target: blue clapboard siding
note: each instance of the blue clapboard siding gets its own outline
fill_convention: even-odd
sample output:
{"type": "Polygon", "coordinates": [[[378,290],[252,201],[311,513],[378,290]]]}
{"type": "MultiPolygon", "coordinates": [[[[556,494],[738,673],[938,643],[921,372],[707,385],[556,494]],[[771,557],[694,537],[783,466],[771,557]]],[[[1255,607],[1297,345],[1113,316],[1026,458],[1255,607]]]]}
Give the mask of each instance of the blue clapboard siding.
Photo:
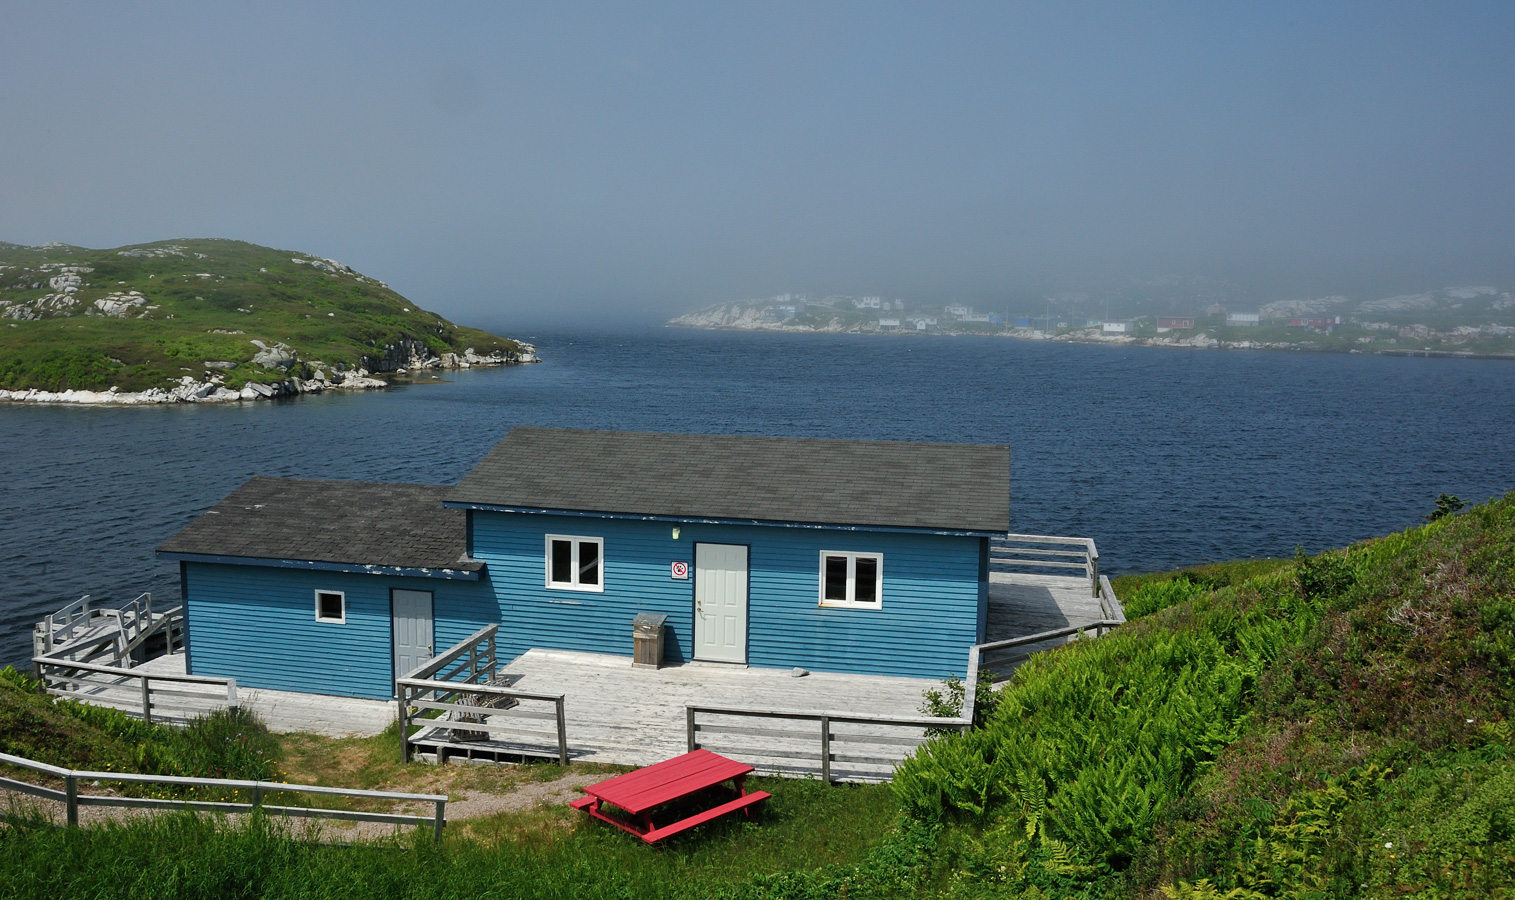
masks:
{"type": "Polygon", "coordinates": [[[390,604],[390,589],[432,590],[436,645],[439,652],[487,624],[498,621],[498,608],[489,585],[484,582],[312,571],[220,564],[186,563],[184,570],[189,628],[193,638],[192,673],[235,678],[240,686],[383,699],[393,696],[394,681],[390,604]],[[346,622],[341,624],[315,621],[314,596],[316,590],[344,591],[346,598],[346,622]]]}
{"type": "Polygon", "coordinates": [[[473,511],[472,555],[485,563],[499,603],[501,656],[515,655],[533,647],[631,655],[631,618],[639,612],[666,613],[665,658],[676,663],[692,657],[694,580],[672,580],[669,564],[679,559],[692,565],[696,541],[749,546],[749,663],[756,666],[805,668],[822,671],[937,677],[965,674],[967,650],[980,636],[982,540],[977,537],[809,529],[788,527],[681,524],[679,540],[672,539],[670,523],[584,517],[473,511]],[[880,610],[819,607],[820,551],[877,551],[883,554],[883,604],[880,610]],[[546,589],[545,534],[604,538],[604,593],[546,589]]]}

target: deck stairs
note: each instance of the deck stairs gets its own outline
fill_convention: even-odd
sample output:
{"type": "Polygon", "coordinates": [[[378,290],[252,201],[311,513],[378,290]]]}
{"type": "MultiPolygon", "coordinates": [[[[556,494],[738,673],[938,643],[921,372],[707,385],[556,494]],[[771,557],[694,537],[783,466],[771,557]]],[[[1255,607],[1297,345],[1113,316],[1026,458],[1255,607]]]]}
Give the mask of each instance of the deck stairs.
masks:
{"type": "Polygon", "coordinates": [[[34,626],[34,657],[110,666],[129,667],[146,660],[181,651],[184,645],[184,618],[182,605],[154,609],[150,593],[144,593],[117,607],[102,606],[94,603],[88,595],[48,616],[34,626]]]}

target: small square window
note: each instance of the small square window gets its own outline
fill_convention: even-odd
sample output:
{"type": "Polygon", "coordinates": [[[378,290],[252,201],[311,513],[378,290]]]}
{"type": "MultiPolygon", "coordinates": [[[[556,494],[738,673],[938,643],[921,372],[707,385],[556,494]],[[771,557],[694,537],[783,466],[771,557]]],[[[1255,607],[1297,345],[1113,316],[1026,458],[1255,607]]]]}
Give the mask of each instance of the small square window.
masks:
{"type": "Polygon", "coordinates": [[[546,535],[546,587],[549,589],[600,592],[604,590],[602,573],[603,559],[603,538],[557,535],[546,535]]]}
{"type": "Polygon", "coordinates": [[[338,591],[315,591],[315,616],[317,621],[321,621],[337,623],[345,623],[345,593],[338,591]]]}
{"type": "Polygon", "coordinates": [[[881,607],[882,579],[882,554],[861,552],[822,551],[820,565],[820,606],[875,608],[881,607]]]}

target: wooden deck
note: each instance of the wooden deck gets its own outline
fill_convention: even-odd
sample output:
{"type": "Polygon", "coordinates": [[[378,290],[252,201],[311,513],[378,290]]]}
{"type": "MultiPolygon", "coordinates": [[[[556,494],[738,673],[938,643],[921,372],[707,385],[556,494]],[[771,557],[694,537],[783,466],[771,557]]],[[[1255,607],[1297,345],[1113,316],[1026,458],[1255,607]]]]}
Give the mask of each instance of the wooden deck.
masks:
{"type": "MultiPolygon", "coordinates": [[[[685,703],[721,706],[823,710],[885,716],[917,716],[925,691],[940,684],[931,679],[814,672],[797,678],[793,671],[695,662],[653,670],[632,668],[629,656],[532,649],[501,668],[513,689],[563,694],[570,759],[629,765],[646,765],[682,754],[686,749],[685,703]]],[[[987,640],[994,641],[1104,619],[1085,578],[992,572],[987,640]]],[[[238,687],[238,698],[279,732],[312,732],[332,736],[374,735],[383,731],[397,717],[395,702],[238,687]]],[[[435,735],[453,757],[489,751],[556,757],[556,747],[451,741],[440,729],[435,735]]],[[[524,707],[490,714],[494,723],[520,716],[523,728],[542,730],[542,710],[524,707]]],[[[153,659],[143,666],[164,673],[184,671],[183,655],[153,659]]],[[[1061,639],[1031,649],[1044,649],[1067,639],[1061,639]]],[[[1007,677],[1014,664],[997,674],[1007,677]]]]}
{"type": "MultiPolygon", "coordinates": [[[[238,687],[239,704],[255,711],[273,731],[281,733],[308,732],[331,737],[371,736],[380,733],[396,720],[396,709],[394,701],[375,700],[317,694],[238,687]]],[[[183,654],[154,658],[137,667],[147,671],[163,674],[184,674],[186,667],[183,654]]]]}
{"type": "MultiPolygon", "coordinates": [[[[991,571],[986,643],[1073,626],[1087,625],[1107,618],[1098,599],[1093,596],[1087,578],[991,571]]],[[[1025,646],[1023,654],[1013,657],[1009,665],[994,667],[998,679],[1003,680],[1031,653],[1051,648],[1076,638],[1060,638],[1054,640],[1025,646]]]]}

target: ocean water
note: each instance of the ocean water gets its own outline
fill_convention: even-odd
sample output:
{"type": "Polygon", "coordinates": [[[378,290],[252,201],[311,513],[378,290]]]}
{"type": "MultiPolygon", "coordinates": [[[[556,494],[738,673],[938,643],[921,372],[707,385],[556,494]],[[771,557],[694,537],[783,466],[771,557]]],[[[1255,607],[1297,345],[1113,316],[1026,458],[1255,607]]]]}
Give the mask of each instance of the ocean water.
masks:
{"type": "Polygon", "coordinates": [[[594,428],[1010,444],[1012,526],[1015,531],[1094,537],[1106,572],[1154,571],[1205,561],[1314,551],[1418,524],[1442,491],[1476,502],[1515,489],[1515,365],[1503,362],[1031,343],[997,338],[747,334],[657,328],[631,332],[521,335],[537,343],[544,362],[529,366],[461,372],[384,391],[233,405],[109,409],[0,404],[0,661],[27,657],[31,623],[81,594],[122,601],[142,591],[177,598],[177,567],[157,560],[152,549],[253,474],[451,484],[515,424],[594,428]]]}

